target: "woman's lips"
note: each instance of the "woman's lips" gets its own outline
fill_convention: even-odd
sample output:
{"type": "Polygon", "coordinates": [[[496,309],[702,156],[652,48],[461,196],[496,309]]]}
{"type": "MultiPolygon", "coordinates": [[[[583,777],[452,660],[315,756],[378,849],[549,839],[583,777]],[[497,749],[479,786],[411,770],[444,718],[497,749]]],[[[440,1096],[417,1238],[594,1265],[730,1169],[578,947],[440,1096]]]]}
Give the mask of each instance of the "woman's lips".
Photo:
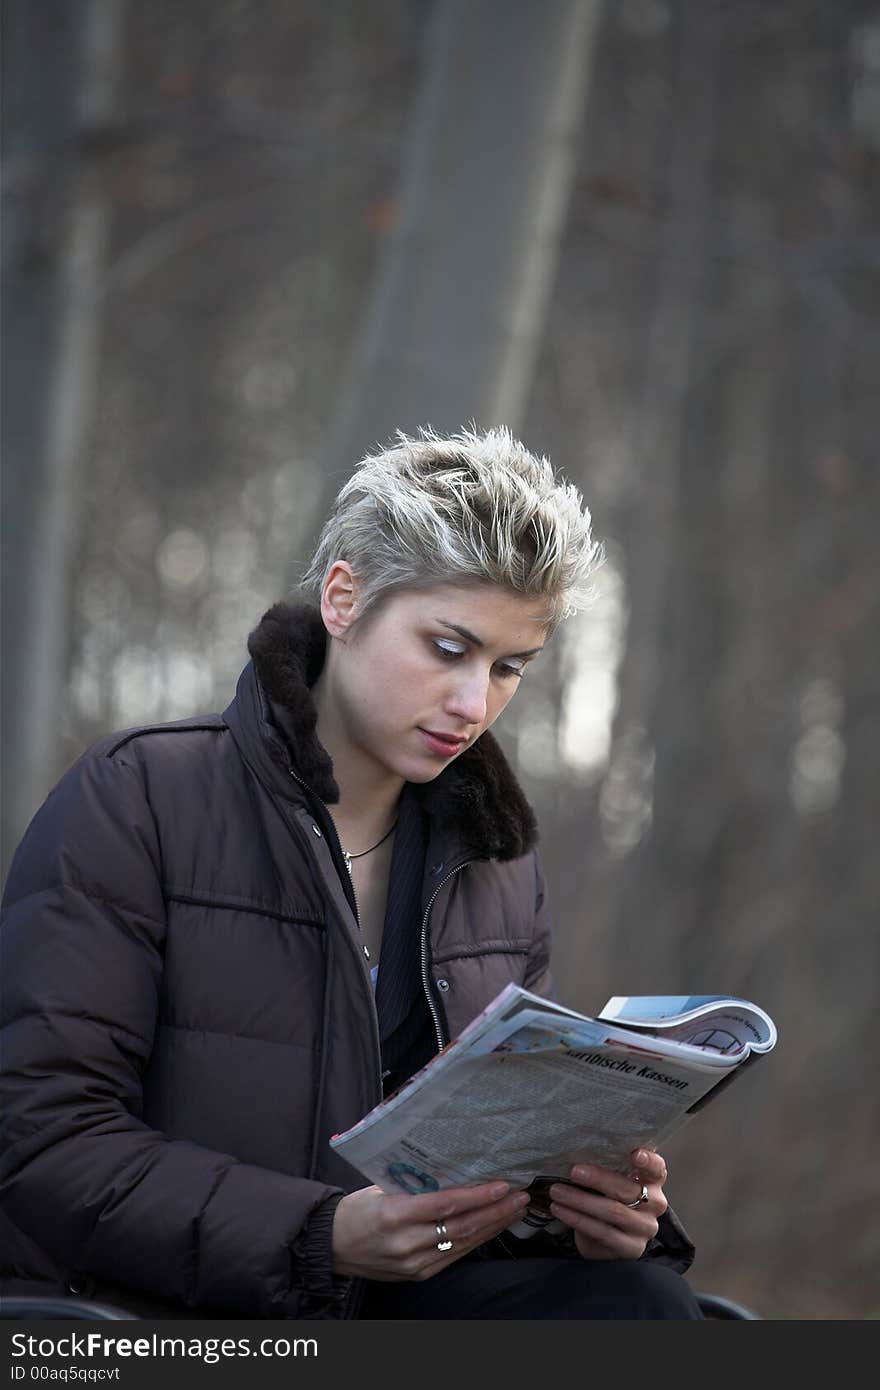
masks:
{"type": "Polygon", "coordinates": [[[419,731],[429,750],[437,756],[450,757],[459,752],[466,742],[464,738],[451,735],[445,735],[419,727],[419,731]]]}

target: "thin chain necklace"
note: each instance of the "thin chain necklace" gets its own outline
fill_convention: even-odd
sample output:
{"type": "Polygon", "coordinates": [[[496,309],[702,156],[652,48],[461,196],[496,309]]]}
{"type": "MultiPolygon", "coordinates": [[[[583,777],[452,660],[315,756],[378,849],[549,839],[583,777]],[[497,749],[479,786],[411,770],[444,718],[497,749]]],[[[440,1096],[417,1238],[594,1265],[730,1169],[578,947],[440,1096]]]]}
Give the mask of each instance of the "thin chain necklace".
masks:
{"type": "Polygon", "coordinates": [[[397,818],[396,818],[389,829],[380,840],[366,850],[355,853],[350,853],[342,846],[340,841],[340,845],[350,876],[352,873],[352,861],[371,853],[386,841],[396,828],[397,818]]]}

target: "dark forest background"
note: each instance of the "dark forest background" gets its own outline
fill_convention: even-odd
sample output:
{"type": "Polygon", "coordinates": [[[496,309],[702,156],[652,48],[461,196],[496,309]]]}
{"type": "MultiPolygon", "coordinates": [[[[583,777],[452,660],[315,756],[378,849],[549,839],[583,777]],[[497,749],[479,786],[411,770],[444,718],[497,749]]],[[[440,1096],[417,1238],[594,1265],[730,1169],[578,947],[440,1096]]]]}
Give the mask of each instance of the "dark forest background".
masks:
{"type": "Polygon", "coordinates": [[[730,992],[757,1000],[778,1022],[779,1047],[667,1145],[671,1198],[699,1243],[692,1283],[747,1303],[769,1318],[876,1318],[880,1312],[880,1226],[875,1218],[879,1099],[872,1038],[878,1010],[878,593],[880,5],[860,0],[199,0],[9,0],[4,17],[3,208],[3,866],[50,784],[90,741],[113,727],[225,707],[244,659],[246,635],[266,607],[295,582],[327,503],[356,458],[400,427],[508,424],[581,486],[606,549],[592,610],[568,622],[504,719],[501,736],[538,811],[555,910],[558,995],[592,1012],[612,993],[730,992]]]}

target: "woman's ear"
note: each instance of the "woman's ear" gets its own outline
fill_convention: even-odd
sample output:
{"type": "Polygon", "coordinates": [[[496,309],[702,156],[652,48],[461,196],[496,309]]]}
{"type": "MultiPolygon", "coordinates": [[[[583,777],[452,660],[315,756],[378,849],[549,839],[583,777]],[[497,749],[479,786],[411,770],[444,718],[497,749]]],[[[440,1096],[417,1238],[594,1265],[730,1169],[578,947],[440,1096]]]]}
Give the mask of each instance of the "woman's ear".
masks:
{"type": "Polygon", "coordinates": [[[357,615],[357,583],[350,564],[345,561],[336,561],[331,566],[326,576],[322,587],[320,608],[325,627],[330,635],[338,638],[344,637],[357,615]]]}

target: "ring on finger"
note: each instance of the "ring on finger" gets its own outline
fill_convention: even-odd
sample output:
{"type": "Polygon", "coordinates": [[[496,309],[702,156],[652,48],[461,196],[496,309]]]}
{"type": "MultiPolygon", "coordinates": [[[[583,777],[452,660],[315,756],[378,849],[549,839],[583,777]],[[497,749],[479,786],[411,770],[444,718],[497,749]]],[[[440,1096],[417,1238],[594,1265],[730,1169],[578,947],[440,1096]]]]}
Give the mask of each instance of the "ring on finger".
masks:
{"type": "Polygon", "coordinates": [[[436,1249],[440,1252],[447,1252],[453,1248],[453,1242],[448,1236],[447,1228],[444,1222],[439,1222],[435,1227],[438,1238],[436,1249]]]}
{"type": "Polygon", "coordinates": [[[633,1201],[622,1204],[630,1208],[636,1208],[643,1204],[648,1202],[649,1198],[648,1186],[642,1183],[641,1191],[638,1197],[633,1201]]]}

